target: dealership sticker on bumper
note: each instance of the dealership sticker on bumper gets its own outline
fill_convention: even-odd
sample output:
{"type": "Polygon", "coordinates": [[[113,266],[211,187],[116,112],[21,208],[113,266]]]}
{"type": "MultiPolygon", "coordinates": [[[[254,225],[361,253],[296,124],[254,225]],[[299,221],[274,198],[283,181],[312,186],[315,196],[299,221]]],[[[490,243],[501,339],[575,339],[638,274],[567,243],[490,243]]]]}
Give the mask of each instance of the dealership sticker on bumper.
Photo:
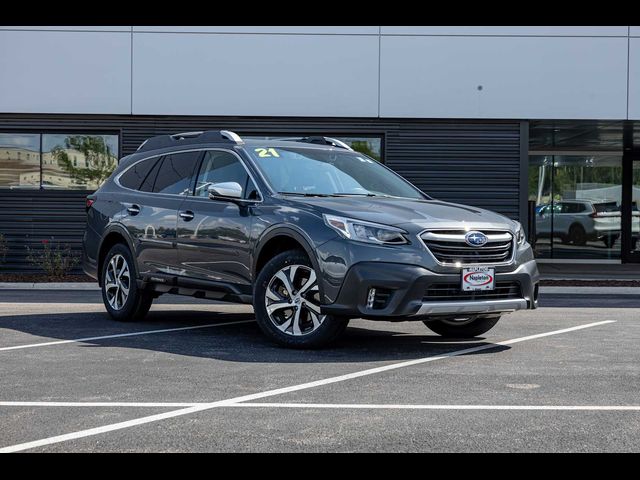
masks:
{"type": "Polygon", "coordinates": [[[493,290],[495,287],[495,277],[494,268],[490,267],[470,267],[462,269],[462,291],[493,290]]]}

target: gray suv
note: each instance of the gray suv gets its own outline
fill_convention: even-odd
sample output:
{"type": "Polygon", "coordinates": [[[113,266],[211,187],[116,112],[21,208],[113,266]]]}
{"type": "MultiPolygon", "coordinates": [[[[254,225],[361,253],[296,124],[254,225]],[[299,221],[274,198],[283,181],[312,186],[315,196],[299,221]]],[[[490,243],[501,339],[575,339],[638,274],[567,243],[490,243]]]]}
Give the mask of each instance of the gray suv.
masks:
{"type": "Polygon", "coordinates": [[[326,345],[336,339],[345,329],[350,318],[395,321],[418,320],[438,334],[455,337],[479,336],[493,327],[504,312],[537,308],[538,273],[532,250],[519,223],[501,215],[478,208],[434,200],[376,160],[355,151],[340,141],[325,137],[309,137],[280,140],[244,140],[230,131],[206,131],[154,137],[144,142],[134,154],[124,157],[115,172],[98,191],[87,197],[87,227],[83,238],[85,272],[99,281],[107,311],[115,320],[141,320],[159,294],[170,293],[253,305],[258,324],[268,338],[287,347],[308,348],[326,345]]]}

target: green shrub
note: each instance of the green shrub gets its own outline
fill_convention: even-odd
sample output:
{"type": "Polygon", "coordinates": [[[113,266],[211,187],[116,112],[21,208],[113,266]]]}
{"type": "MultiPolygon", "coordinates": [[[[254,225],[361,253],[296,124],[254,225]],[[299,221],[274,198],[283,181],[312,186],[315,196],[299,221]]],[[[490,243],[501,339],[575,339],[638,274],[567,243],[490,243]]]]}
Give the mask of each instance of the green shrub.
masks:
{"type": "Polygon", "coordinates": [[[33,265],[43,270],[46,274],[49,280],[61,279],[67,276],[71,270],[79,263],[79,258],[71,249],[69,245],[53,242],[46,239],[42,241],[42,248],[38,250],[32,250],[27,246],[28,253],[27,260],[33,265]]]}

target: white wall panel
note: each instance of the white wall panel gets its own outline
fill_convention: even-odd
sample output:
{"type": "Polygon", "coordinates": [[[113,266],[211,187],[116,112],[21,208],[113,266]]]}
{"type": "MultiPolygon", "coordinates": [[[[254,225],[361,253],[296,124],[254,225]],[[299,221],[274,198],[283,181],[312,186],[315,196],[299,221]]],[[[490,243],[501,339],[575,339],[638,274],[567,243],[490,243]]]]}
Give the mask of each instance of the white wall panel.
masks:
{"type": "Polygon", "coordinates": [[[234,35],[163,34],[134,34],[133,114],[265,115],[334,116],[377,116],[378,36],[234,35]]]}
{"type": "Polygon", "coordinates": [[[630,34],[631,36],[640,37],[640,26],[630,26],[630,34]]]}
{"type": "Polygon", "coordinates": [[[257,33],[264,34],[268,33],[287,34],[379,34],[379,26],[133,26],[134,32],[174,32],[209,33],[257,33]]]}
{"type": "Polygon", "coordinates": [[[131,32],[132,26],[0,26],[0,30],[22,30],[45,31],[114,31],[131,32]]]}
{"type": "Polygon", "coordinates": [[[520,38],[484,37],[401,37],[388,36],[381,39],[381,116],[391,117],[462,118],[490,118],[621,119],[626,117],[626,98],[627,38],[564,38],[524,37],[520,38]]]}
{"type": "Polygon", "coordinates": [[[627,36],[628,32],[628,26],[381,26],[381,34],[406,35],[518,35],[551,36],[557,35],[564,36],[627,36]]]}
{"type": "Polygon", "coordinates": [[[640,38],[630,38],[630,57],[629,74],[629,119],[640,120],[640,38]]]}
{"type": "Polygon", "coordinates": [[[0,112],[72,113],[130,113],[130,33],[13,31],[0,31],[0,62],[3,71],[0,77],[0,112]]]}

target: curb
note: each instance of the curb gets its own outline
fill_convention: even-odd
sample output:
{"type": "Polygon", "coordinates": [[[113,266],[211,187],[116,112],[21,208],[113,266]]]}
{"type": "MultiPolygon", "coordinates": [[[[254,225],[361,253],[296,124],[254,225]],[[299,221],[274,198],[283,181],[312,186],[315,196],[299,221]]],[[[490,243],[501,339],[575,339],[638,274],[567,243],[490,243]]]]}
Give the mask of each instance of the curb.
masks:
{"type": "Polygon", "coordinates": [[[97,282],[20,282],[0,282],[0,290],[68,290],[99,291],[100,289],[97,282]]]}
{"type": "Polygon", "coordinates": [[[575,295],[637,295],[640,299],[640,287],[617,287],[595,286],[540,286],[540,294],[560,294],[564,295],[568,294],[575,295]]]}
{"type": "MultiPolygon", "coordinates": [[[[617,287],[595,286],[540,286],[540,294],[560,294],[564,295],[568,294],[583,295],[636,295],[640,298],[640,287],[617,287]]],[[[62,290],[101,291],[97,282],[20,282],[0,282],[0,290],[62,290]]]]}

